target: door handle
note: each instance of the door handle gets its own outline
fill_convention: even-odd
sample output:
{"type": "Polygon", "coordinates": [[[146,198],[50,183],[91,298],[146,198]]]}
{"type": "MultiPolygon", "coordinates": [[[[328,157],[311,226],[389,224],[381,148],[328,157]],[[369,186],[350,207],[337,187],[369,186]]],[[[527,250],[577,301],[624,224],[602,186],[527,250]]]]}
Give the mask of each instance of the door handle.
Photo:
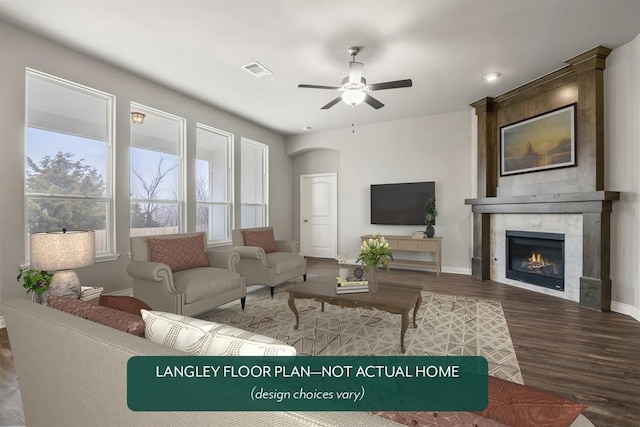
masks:
{"type": "Polygon", "coordinates": [[[302,220],[306,223],[308,223],[308,220],[306,219],[302,220]]]}

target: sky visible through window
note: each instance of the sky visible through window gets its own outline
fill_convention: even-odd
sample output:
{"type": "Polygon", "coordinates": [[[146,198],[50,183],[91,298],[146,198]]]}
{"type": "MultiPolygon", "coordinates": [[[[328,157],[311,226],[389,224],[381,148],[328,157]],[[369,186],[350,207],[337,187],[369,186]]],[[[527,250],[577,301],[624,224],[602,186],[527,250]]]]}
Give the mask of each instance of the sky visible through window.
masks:
{"type": "Polygon", "coordinates": [[[104,141],[97,140],[35,128],[27,127],[27,155],[34,163],[39,164],[45,156],[53,156],[60,151],[73,154],[73,160],[80,161],[84,164],[95,168],[106,180],[106,145],[104,141]]]}
{"type": "Polygon", "coordinates": [[[131,197],[137,199],[174,200],[178,200],[178,156],[171,154],[160,152],[142,148],[130,147],[130,165],[142,176],[142,181],[133,172],[130,176],[130,187],[131,197]],[[150,184],[155,180],[159,180],[158,190],[154,197],[149,197],[150,195],[145,189],[143,183],[150,184]]]}

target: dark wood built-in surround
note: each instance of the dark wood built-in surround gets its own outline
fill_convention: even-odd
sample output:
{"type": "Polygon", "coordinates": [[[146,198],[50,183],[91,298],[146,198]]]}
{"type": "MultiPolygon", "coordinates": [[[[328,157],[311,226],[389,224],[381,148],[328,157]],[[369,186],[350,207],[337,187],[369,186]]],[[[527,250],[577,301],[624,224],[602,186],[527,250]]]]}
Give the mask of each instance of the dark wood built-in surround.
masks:
{"type": "Polygon", "coordinates": [[[472,277],[487,281],[490,277],[490,214],[583,214],[583,262],[579,302],[580,306],[602,311],[609,311],[611,296],[610,261],[610,217],[613,201],[619,199],[619,192],[604,190],[604,87],[603,76],[605,61],[611,50],[604,47],[596,47],[566,61],[567,66],[495,98],[485,98],[471,104],[476,109],[478,133],[477,140],[477,198],[464,200],[466,204],[471,205],[473,214],[473,242],[472,277]],[[563,107],[576,102],[576,166],[518,175],[499,176],[499,131],[501,127],[563,107]]]}

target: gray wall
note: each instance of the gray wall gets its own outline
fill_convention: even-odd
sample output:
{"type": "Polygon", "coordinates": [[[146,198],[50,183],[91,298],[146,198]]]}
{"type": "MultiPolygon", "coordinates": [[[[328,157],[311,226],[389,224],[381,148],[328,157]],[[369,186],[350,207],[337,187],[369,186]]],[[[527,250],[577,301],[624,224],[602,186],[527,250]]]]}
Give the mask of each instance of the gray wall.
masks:
{"type": "Polygon", "coordinates": [[[640,222],[640,35],[630,42],[614,50],[607,59],[607,67],[605,74],[605,188],[621,191],[621,199],[613,204],[613,210],[611,218],[611,250],[612,310],[631,315],[640,320],[640,222]]]}
{"type": "MultiPolygon", "coordinates": [[[[292,157],[301,156],[295,162],[296,174],[304,169],[325,172],[332,171],[312,169],[310,163],[328,158],[327,154],[322,155],[308,150],[327,149],[339,152],[338,184],[338,252],[355,258],[359,252],[360,240],[359,236],[376,232],[389,235],[408,235],[417,230],[424,230],[425,226],[386,226],[370,224],[370,205],[369,186],[373,184],[430,181],[436,181],[436,195],[439,214],[436,227],[436,236],[443,236],[443,271],[470,274],[471,217],[470,210],[463,202],[471,193],[471,140],[472,130],[469,110],[452,113],[408,119],[356,127],[353,134],[350,128],[287,137],[287,153],[292,157]]],[[[395,254],[409,259],[410,253],[395,254]]],[[[298,216],[299,206],[294,205],[294,210],[298,216]]]]}
{"type": "MultiPolygon", "coordinates": [[[[187,165],[193,165],[195,161],[195,131],[196,121],[233,133],[235,141],[236,187],[240,188],[240,138],[245,137],[270,145],[270,222],[275,228],[277,238],[288,239],[293,237],[293,191],[292,160],[285,155],[284,136],[260,126],[96,60],[26,32],[0,22],[0,50],[2,57],[0,65],[0,139],[2,146],[0,161],[0,301],[25,297],[24,291],[15,280],[18,266],[25,262],[24,207],[24,158],[25,112],[25,66],[110,93],[116,96],[116,243],[120,258],[116,261],[100,263],[76,270],[83,284],[104,287],[107,293],[131,288],[131,281],[126,272],[129,233],[128,168],[130,115],[129,104],[133,101],[186,118],[187,122],[187,165]]],[[[193,230],[195,222],[195,202],[192,196],[187,202],[188,215],[187,222],[189,230],[193,230]]],[[[236,209],[235,223],[239,224],[239,209],[236,209]]],[[[238,189],[235,195],[237,205],[241,197],[238,189]]],[[[189,179],[189,186],[193,189],[193,179],[189,179]]]]}

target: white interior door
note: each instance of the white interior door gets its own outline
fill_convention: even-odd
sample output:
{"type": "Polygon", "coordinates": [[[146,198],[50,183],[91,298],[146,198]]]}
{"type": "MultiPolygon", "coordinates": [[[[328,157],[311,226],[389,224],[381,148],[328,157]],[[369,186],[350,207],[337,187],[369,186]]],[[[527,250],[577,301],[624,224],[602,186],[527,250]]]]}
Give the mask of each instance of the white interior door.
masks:
{"type": "Polygon", "coordinates": [[[300,221],[301,251],[304,256],[326,258],[335,258],[337,254],[337,174],[333,173],[319,174],[301,175],[300,186],[300,221]]]}

